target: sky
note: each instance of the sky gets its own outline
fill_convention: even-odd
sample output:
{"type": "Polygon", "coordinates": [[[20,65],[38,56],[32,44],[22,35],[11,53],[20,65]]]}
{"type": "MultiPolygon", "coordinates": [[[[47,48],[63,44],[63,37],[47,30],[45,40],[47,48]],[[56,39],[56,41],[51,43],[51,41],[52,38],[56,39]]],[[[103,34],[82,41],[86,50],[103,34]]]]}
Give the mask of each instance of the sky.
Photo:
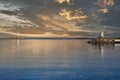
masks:
{"type": "Polygon", "coordinates": [[[14,35],[18,32],[22,35],[28,36],[47,37],[93,37],[98,36],[101,30],[104,30],[106,35],[109,36],[118,36],[120,35],[119,31],[120,33],[120,0],[0,0],[0,36],[9,35],[14,35]]]}

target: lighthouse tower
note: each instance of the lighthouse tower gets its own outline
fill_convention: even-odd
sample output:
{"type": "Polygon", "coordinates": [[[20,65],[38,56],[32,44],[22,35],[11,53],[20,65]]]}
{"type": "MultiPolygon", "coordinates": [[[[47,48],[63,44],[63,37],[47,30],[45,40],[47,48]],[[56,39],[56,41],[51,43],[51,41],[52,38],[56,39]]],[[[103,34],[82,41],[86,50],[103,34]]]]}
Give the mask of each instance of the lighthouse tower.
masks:
{"type": "Polygon", "coordinates": [[[100,38],[104,38],[104,32],[103,29],[100,33],[100,38]]]}

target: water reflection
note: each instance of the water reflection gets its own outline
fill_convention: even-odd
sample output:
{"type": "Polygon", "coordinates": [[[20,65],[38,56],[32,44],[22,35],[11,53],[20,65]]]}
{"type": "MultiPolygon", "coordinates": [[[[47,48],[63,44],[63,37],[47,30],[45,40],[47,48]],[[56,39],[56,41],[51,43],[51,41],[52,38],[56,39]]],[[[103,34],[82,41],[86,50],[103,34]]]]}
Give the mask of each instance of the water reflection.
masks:
{"type": "MultiPolygon", "coordinates": [[[[92,46],[93,46],[94,49],[99,49],[101,56],[102,57],[104,57],[104,50],[107,49],[115,49],[116,44],[111,44],[113,43],[109,44],[101,43],[96,44],[92,43],[88,43],[92,46]]],[[[117,45],[118,45],[118,44],[117,43],[117,45]]]]}
{"type": "Polygon", "coordinates": [[[29,67],[38,66],[42,66],[46,67],[51,66],[68,66],[70,65],[66,63],[72,62],[72,59],[69,58],[78,58],[84,54],[82,53],[87,53],[85,49],[87,49],[84,47],[81,46],[84,45],[81,41],[64,40],[3,40],[1,41],[0,42],[0,61],[1,65],[0,67],[29,67]],[[12,64],[7,64],[9,62],[12,64]],[[61,64],[57,65],[55,65],[59,63],[61,64]],[[14,65],[18,65],[19,66],[14,66],[14,65]]]}
{"type": "Polygon", "coordinates": [[[82,40],[0,40],[0,80],[112,80],[114,79],[119,80],[120,72],[120,62],[119,64],[120,56],[119,52],[120,46],[120,45],[98,45],[90,44],[90,45],[86,43],[88,41],[82,40]],[[105,58],[101,58],[102,55],[105,58]],[[100,54],[101,51],[101,56],[100,54]]]}
{"type": "Polygon", "coordinates": [[[16,43],[16,46],[14,50],[15,50],[16,54],[19,54],[20,44],[20,40],[18,38],[14,44],[16,43]]]}

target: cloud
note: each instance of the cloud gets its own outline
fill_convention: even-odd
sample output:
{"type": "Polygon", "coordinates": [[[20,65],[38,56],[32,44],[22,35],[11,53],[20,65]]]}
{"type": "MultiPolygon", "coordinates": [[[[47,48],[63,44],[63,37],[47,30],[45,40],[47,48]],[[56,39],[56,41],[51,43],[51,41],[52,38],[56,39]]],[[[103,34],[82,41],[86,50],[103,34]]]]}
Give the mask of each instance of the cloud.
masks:
{"type": "MultiPolygon", "coordinates": [[[[65,33],[59,34],[55,34],[51,32],[44,32],[46,33],[38,34],[34,34],[30,33],[32,34],[28,33],[19,33],[19,37],[20,36],[25,37],[43,37],[41,38],[46,37],[70,37],[70,35],[65,33]]],[[[14,32],[7,31],[3,30],[0,28],[0,37],[2,37],[1,34],[4,35],[8,35],[6,37],[14,36],[15,38],[18,34],[18,33],[14,32]]],[[[3,35],[3,37],[4,37],[4,36],[3,35]]]]}
{"type": "Polygon", "coordinates": [[[74,20],[71,21],[67,20],[61,16],[60,15],[56,15],[50,16],[43,14],[39,14],[38,17],[44,21],[42,22],[47,29],[49,29],[50,32],[57,34],[57,33],[64,34],[62,33],[67,34],[71,36],[76,36],[80,37],[84,35],[80,33],[85,33],[96,32],[92,30],[86,28],[86,29],[83,27],[79,25],[78,27],[77,24],[78,21],[74,20]]]}
{"type": "Polygon", "coordinates": [[[64,9],[62,10],[61,11],[59,14],[64,17],[68,20],[72,20],[81,19],[86,19],[87,17],[87,15],[83,14],[85,13],[80,10],[77,10],[73,11],[64,9]]]}
{"type": "MultiPolygon", "coordinates": [[[[120,20],[120,14],[119,16],[120,10],[120,0],[87,0],[87,3],[86,0],[2,0],[0,3],[0,28],[3,30],[15,32],[19,30],[20,32],[28,34],[26,33],[29,33],[42,35],[45,33],[49,32],[53,34],[60,35],[64,34],[73,35],[74,33],[74,36],[79,34],[79,36],[83,36],[82,35],[86,36],[90,33],[94,34],[95,33],[94,30],[96,30],[96,31],[103,28],[104,24],[107,28],[112,28],[111,29],[110,31],[115,30],[116,26],[119,28],[120,24],[119,22],[120,20]],[[87,25],[91,25],[92,26],[87,26],[87,25]],[[74,6],[73,4],[74,2],[74,6]]],[[[116,31],[118,30],[119,32],[118,28],[116,31]]]]}
{"type": "Polygon", "coordinates": [[[73,4],[71,2],[71,0],[54,0],[57,2],[61,4],[65,2],[69,5],[73,4]]]}
{"type": "Polygon", "coordinates": [[[95,4],[97,4],[103,9],[97,10],[102,12],[105,13],[109,13],[109,11],[108,7],[111,7],[115,5],[115,4],[114,0],[97,0],[99,1],[95,4]]]}
{"type": "Polygon", "coordinates": [[[14,4],[10,2],[5,1],[1,1],[3,2],[0,2],[0,11],[4,10],[7,11],[21,11],[19,10],[25,7],[24,5],[14,4]]]}
{"type": "Polygon", "coordinates": [[[36,35],[30,34],[21,34],[21,36],[36,37],[70,37],[70,35],[68,34],[62,33],[64,34],[55,34],[50,32],[46,32],[43,34],[34,34],[36,35]]]}
{"type": "Polygon", "coordinates": [[[104,8],[99,10],[97,10],[106,14],[106,13],[110,13],[109,12],[108,8],[104,8]]]}
{"type": "Polygon", "coordinates": [[[30,27],[35,26],[35,24],[34,24],[30,21],[24,18],[18,16],[12,15],[8,15],[0,13],[0,17],[1,15],[0,20],[0,26],[3,27],[19,27],[17,26],[21,27],[19,26],[24,27],[26,26],[27,28],[27,26],[30,27]]]}
{"type": "Polygon", "coordinates": [[[103,7],[109,6],[113,6],[115,4],[114,0],[98,0],[97,4],[103,7]]]}
{"type": "Polygon", "coordinates": [[[31,21],[26,18],[25,16],[24,18],[24,13],[21,12],[21,9],[24,8],[25,8],[25,6],[21,4],[16,4],[13,2],[14,3],[6,1],[2,1],[1,3],[0,1],[0,17],[1,15],[0,20],[0,27],[1,31],[9,31],[16,28],[21,27],[21,28],[26,27],[39,27],[39,26],[35,24],[31,21]]]}
{"type": "Polygon", "coordinates": [[[45,27],[49,28],[55,31],[77,31],[81,29],[75,25],[77,24],[74,22],[70,22],[58,15],[55,15],[51,17],[47,15],[42,15],[44,14],[41,15],[41,14],[37,16],[43,20],[43,25],[44,23],[45,27]]]}

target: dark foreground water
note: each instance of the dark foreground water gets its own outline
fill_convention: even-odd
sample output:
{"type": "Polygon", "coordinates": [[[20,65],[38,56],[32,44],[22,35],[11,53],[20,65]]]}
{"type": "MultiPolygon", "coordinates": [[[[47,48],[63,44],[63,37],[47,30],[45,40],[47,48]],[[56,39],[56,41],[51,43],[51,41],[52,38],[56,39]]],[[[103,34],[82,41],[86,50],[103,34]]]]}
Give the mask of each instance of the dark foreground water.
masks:
{"type": "Polygon", "coordinates": [[[86,43],[86,40],[23,40],[17,41],[19,40],[0,40],[0,80],[120,80],[120,45],[90,45],[86,43]]]}

